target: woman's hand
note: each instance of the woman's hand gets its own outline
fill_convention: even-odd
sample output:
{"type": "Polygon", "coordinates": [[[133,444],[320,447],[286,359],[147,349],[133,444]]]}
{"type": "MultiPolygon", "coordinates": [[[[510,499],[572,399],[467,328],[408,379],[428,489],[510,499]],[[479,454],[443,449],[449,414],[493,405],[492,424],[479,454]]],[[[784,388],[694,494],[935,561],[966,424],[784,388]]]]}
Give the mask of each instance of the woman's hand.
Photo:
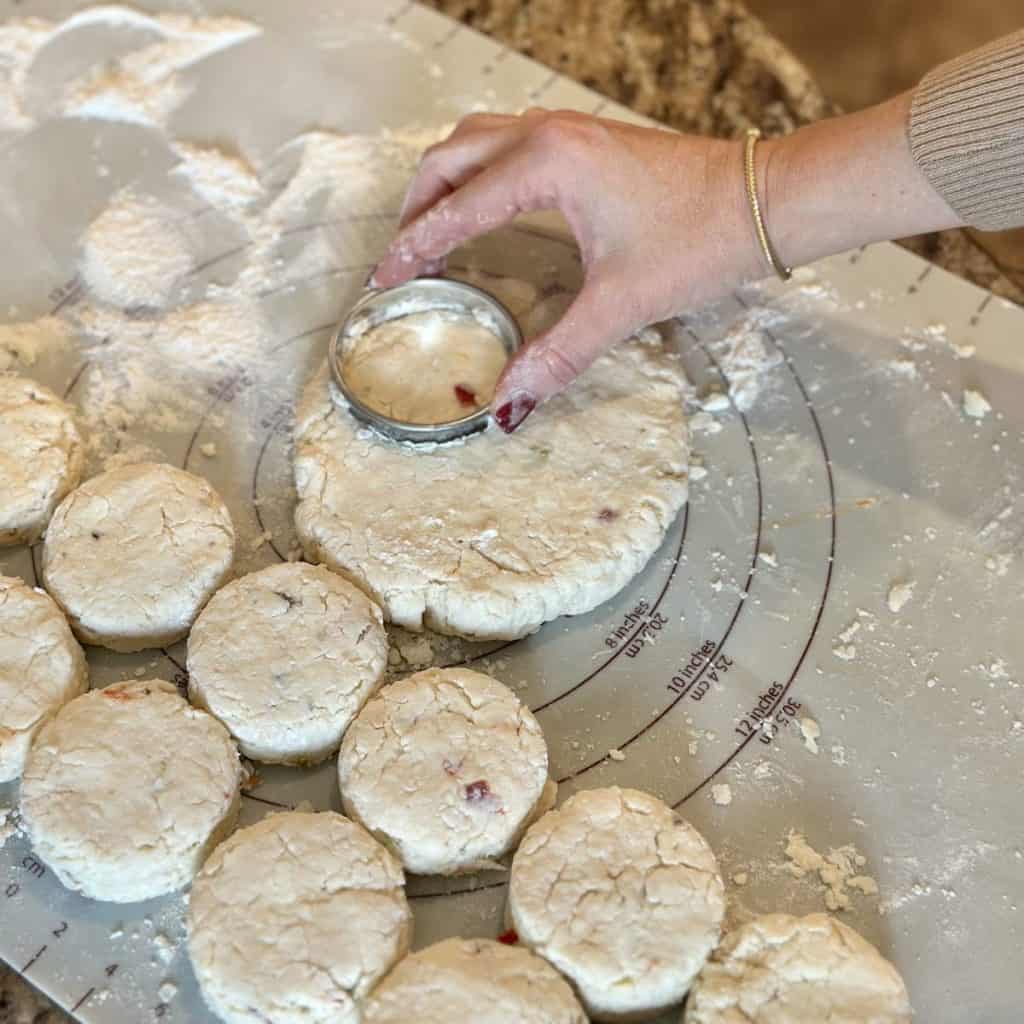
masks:
{"type": "Polygon", "coordinates": [[[742,154],[739,144],[685,136],[665,130],[642,128],[574,113],[534,110],[520,116],[473,115],[461,121],[450,137],[427,151],[406,196],[399,233],[372,277],[375,285],[388,287],[441,268],[444,257],[460,244],[510,221],[519,213],[557,208],[567,220],[579,245],[585,273],[585,285],[561,321],[526,347],[506,367],[495,394],[495,419],[506,432],[515,428],[535,406],[563,389],[603,351],[643,326],[717,298],[743,280],[766,273],[742,189],[742,154]]]}
{"type": "MultiPolygon", "coordinates": [[[[462,120],[449,138],[427,151],[407,194],[398,234],[372,278],[377,286],[392,286],[420,274],[439,272],[447,255],[460,244],[509,222],[519,213],[557,208],[567,220],[579,245],[585,272],[585,285],[561,321],[518,353],[506,367],[495,392],[495,420],[510,432],[540,403],[563,389],[610,345],[643,327],[724,295],[740,283],[772,273],[759,248],[743,181],[742,144],[623,124],[569,111],[532,110],[520,116],[477,114],[462,120]]],[[[783,139],[764,141],[756,149],[759,196],[768,232],[783,260],[792,266],[873,241],[955,226],[962,222],[931,187],[912,159],[906,135],[910,93],[868,110],[813,124],[783,139]]]]}

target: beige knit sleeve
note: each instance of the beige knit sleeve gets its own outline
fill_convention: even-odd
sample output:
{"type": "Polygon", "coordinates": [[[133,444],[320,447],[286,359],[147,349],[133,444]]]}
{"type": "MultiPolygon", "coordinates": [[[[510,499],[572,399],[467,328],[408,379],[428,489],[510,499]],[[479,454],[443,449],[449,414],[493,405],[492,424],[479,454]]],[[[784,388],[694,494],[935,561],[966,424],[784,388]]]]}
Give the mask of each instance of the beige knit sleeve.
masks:
{"type": "Polygon", "coordinates": [[[914,158],[933,187],[965,222],[983,230],[997,230],[1024,225],[1024,29],[934,69],[920,83],[914,93],[909,120],[909,139],[914,158]]]}

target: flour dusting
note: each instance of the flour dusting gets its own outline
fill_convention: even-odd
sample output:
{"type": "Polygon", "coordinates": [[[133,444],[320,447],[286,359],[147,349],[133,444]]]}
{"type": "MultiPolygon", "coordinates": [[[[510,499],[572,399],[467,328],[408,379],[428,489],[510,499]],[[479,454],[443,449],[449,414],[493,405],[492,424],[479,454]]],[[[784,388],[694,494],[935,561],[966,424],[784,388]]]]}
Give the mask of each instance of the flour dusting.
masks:
{"type": "Polygon", "coordinates": [[[90,224],[83,239],[80,265],[82,276],[92,295],[107,303],[127,309],[134,307],[163,307],[178,280],[190,269],[192,262],[189,240],[177,223],[182,218],[153,198],[125,191],[115,196],[108,207],[90,224]]]}

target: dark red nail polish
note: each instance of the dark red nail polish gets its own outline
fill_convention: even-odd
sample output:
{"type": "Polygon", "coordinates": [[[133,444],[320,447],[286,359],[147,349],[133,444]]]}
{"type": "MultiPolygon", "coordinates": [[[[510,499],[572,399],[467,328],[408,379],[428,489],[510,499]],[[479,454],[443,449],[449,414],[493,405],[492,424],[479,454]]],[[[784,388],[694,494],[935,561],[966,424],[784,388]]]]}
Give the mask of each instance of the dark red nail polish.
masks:
{"type": "Polygon", "coordinates": [[[494,413],[494,418],[501,430],[506,433],[511,433],[520,426],[525,419],[536,408],[537,402],[534,396],[526,392],[514,392],[509,400],[502,404],[494,413]]]}

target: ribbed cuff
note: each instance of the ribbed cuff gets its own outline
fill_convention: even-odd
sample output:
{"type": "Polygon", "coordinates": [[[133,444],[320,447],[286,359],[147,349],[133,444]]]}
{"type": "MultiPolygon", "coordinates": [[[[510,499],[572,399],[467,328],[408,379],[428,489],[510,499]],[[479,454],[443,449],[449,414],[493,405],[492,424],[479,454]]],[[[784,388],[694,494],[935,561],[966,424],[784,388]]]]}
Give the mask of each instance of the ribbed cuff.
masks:
{"type": "Polygon", "coordinates": [[[925,76],[914,92],[907,131],[913,157],[933,187],[966,223],[983,230],[999,230],[1024,225],[1024,29],[938,67],[925,76]]]}

